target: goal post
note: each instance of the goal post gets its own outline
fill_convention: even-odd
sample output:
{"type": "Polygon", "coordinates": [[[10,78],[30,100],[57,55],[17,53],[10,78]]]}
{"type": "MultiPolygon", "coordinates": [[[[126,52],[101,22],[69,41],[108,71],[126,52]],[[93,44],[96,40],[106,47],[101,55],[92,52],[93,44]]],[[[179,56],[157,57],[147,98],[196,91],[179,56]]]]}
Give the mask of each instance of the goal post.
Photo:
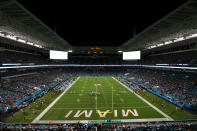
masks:
{"type": "MultiPolygon", "coordinates": [[[[113,111],[114,106],[113,108],[114,104],[113,100],[114,102],[113,94],[113,88],[114,88],[112,84],[112,91],[111,89],[112,93],[111,92],[112,96],[111,98],[112,100],[112,104],[111,111],[107,113],[112,113],[113,111]]],[[[99,95],[96,95],[96,113],[98,113],[98,99],[97,96],[99,95]]],[[[98,94],[98,87],[96,83],[96,94],[98,94]]],[[[106,112],[99,111],[99,113],[104,113],[106,112]]]]}

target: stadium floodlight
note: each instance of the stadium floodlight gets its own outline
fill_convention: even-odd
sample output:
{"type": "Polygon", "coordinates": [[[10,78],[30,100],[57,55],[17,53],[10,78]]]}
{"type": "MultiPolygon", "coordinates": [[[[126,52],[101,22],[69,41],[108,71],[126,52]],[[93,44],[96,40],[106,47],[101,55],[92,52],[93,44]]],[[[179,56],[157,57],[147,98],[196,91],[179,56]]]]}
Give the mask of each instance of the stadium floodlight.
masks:
{"type": "Polygon", "coordinates": [[[193,34],[191,36],[192,38],[197,37],[197,33],[193,34]]]}
{"type": "Polygon", "coordinates": [[[34,45],[34,46],[39,48],[43,48],[41,45],[35,44],[34,45]]]}
{"type": "Polygon", "coordinates": [[[190,35],[185,38],[187,39],[193,38],[197,37],[197,33],[190,35]]]}
{"type": "Polygon", "coordinates": [[[26,41],[22,39],[18,39],[17,41],[22,43],[26,43],[26,41]]]}
{"type": "Polygon", "coordinates": [[[1,37],[13,40],[18,42],[27,44],[33,46],[40,48],[45,48],[43,46],[36,44],[35,44],[31,42],[26,42],[30,40],[26,40],[22,39],[15,35],[10,33],[11,32],[4,32],[0,31],[0,37],[1,37]]]}
{"type": "Polygon", "coordinates": [[[141,59],[141,51],[132,51],[128,52],[123,52],[123,60],[137,60],[141,59]]]}
{"type": "Polygon", "coordinates": [[[175,39],[174,42],[177,42],[185,40],[184,37],[182,37],[175,39]]]}
{"type": "Polygon", "coordinates": [[[171,41],[167,41],[163,44],[166,45],[171,44],[173,42],[171,41]]]}
{"type": "Polygon", "coordinates": [[[35,47],[39,47],[39,45],[35,44],[34,45],[35,47]]]}
{"type": "Polygon", "coordinates": [[[118,53],[122,53],[124,51],[118,51],[118,53]]]}
{"type": "Polygon", "coordinates": [[[10,36],[12,35],[7,35],[6,37],[13,40],[16,40],[16,37],[10,36]]]}
{"type": "Polygon", "coordinates": [[[191,34],[188,36],[184,37],[174,38],[173,42],[172,40],[167,41],[163,43],[161,43],[147,47],[149,49],[150,49],[162,46],[170,44],[177,42],[183,41],[189,39],[197,37],[197,33],[193,33],[195,34],[191,34]]]}
{"type": "Polygon", "coordinates": [[[155,45],[151,46],[149,47],[151,48],[155,48],[157,46],[155,45]]]}
{"type": "Polygon", "coordinates": [[[5,34],[1,32],[0,31],[0,36],[3,37],[5,37],[5,34]]]}
{"type": "Polygon", "coordinates": [[[158,43],[157,47],[162,46],[165,44],[163,43],[159,44],[158,43]]]}
{"type": "Polygon", "coordinates": [[[31,46],[35,45],[31,42],[25,42],[29,45],[33,45],[31,46]]]}

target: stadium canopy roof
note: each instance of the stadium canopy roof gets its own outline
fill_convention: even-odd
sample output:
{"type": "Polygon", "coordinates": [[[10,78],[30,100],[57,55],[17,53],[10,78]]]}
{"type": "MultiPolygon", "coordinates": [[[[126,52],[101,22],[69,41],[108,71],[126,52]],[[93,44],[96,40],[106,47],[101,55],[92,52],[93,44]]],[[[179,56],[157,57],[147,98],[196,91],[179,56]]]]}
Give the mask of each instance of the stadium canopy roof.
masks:
{"type": "Polygon", "coordinates": [[[70,44],[59,36],[46,25],[42,22],[15,0],[1,0],[0,3],[0,42],[2,42],[6,43],[6,39],[10,39],[8,41],[12,40],[14,44],[23,44],[23,46],[27,45],[30,46],[34,46],[40,48],[48,49],[61,50],[67,50],[70,48],[70,44]]]}
{"type": "Polygon", "coordinates": [[[193,38],[193,36],[197,36],[197,1],[195,0],[190,0],[175,10],[174,11],[158,21],[140,33],[135,37],[127,41],[120,46],[120,49],[124,51],[133,50],[142,50],[151,49],[155,47],[163,47],[168,44],[172,44],[179,41],[184,40],[186,39],[184,38],[193,38]]]}

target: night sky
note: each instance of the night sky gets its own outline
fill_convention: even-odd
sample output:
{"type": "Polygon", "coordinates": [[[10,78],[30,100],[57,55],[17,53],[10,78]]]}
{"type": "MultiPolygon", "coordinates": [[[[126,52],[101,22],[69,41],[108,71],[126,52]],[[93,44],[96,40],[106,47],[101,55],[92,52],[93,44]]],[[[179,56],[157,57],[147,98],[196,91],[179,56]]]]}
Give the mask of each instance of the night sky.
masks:
{"type": "Polygon", "coordinates": [[[121,2],[123,1],[115,2],[101,2],[93,0],[92,2],[80,2],[76,1],[70,2],[64,2],[68,0],[52,0],[54,1],[46,0],[18,0],[19,4],[20,3],[47,25],[53,30],[57,29],[56,30],[57,34],[74,46],[84,46],[88,45],[107,46],[119,46],[125,42],[133,37],[135,33],[134,28],[135,28],[137,34],[144,30],[155,22],[174,10],[188,0],[146,0],[142,1],[138,0],[130,0],[130,2],[121,2]]]}

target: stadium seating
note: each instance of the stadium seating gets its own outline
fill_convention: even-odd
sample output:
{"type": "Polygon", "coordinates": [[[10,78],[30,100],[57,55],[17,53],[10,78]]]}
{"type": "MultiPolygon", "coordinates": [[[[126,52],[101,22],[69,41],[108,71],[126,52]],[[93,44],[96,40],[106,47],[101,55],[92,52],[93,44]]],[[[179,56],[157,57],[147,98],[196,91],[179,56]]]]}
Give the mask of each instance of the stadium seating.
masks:
{"type": "MultiPolygon", "coordinates": [[[[197,98],[192,96],[196,96],[197,94],[197,88],[196,86],[197,80],[194,73],[189,72],[179,72],[160,70],[150,69],[146,69],[140,68],[142,69],[135,69],[128,71],[129,72],[125,75],[124,75],[127,79],[128,81],[137,82],[138,85],[148,85],[152,86],[148,89],[152,90],[158,94],[163,95],[170,96],[176,99],[176,102],[182,104],[183,102],[192,105],[197,103],[197,98]]],[[[148,88],[148,86],[145,87],[148,88]]]]}
{"type": "MultiPolygon", "coordinates": [[[[44,91],[46,91],[42,89],[48,87],[52,86],[54,87],[63,80],[68,80],[70,76],[68,75],[70,74],[65,74],[59,70],[54,70],[52,71],[44,71],[37,73],[37,72],[33,74],[19,77],[5,77],[2,81],[4,82],[3,83],[0,88],[0,110],[2,111],[6,111],[10,108],[15,107],[13,108],[18,108],[18,106],[25,103],[26,105],[27,101],[28,100],[22,101],[20,100],[24,100],[26,98],[34,96],[36,92],[36,96],[44,91]]],[[[58,85],[57,88],[59,88],[58,85]]]]}

